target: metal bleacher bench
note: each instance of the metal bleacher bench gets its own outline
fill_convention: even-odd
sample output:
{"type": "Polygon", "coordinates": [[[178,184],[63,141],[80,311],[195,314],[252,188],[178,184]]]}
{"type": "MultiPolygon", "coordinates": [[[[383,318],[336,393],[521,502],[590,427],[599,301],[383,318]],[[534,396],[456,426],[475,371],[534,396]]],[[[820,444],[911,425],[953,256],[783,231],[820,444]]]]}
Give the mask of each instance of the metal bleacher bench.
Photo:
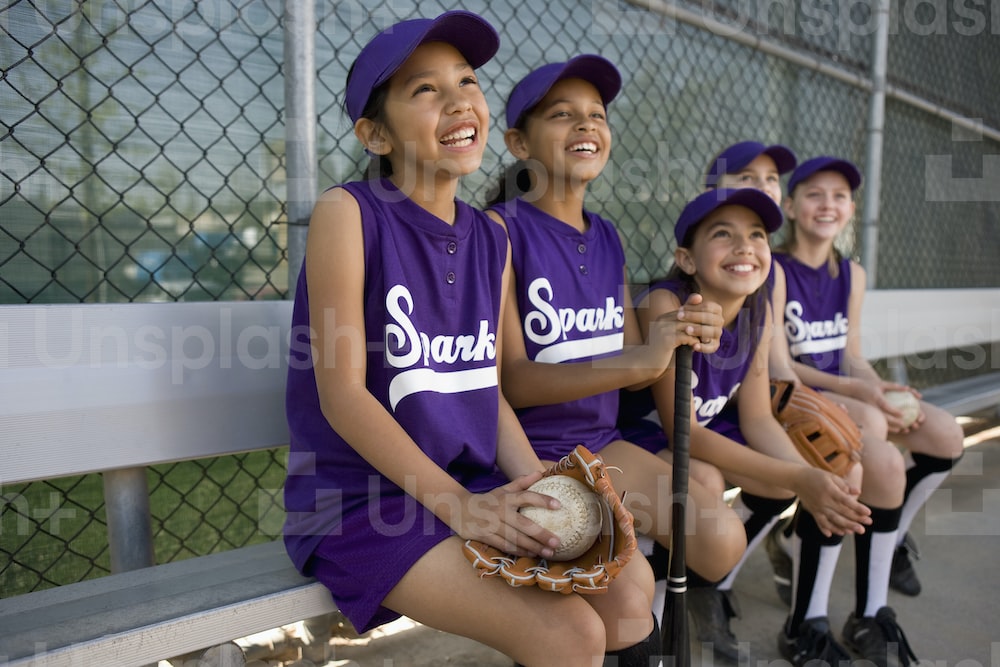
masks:
{"type": "Polygon", "coordinates": [[[10,484],[97,472],[103,475],[112,569],[111,576],[0,599],[0,665],[145,665],[336,610],[328,590],[296,572],[279,541],[153,566],[146,466],[288,445],[284,409],[285,359],[291,311],[290,301],[157,304],[22,306],[0,306],[0,493],[10,484]]]}
{"type": "MultiPolygon", "coordinates": [[[[157,566],[136,546],[151,543],[145,468],[151,465],[284,446],[288,437],[284,414],[284,384],[291,307],[286,301],[0,307],[0,486],[91,473],[103,475],[113,575],[0,599],[0,665],[145,665],[336,610],[327,590],[294,570],[279,541],[157,566]]],[[[872,359],[904,357],[960,347],[989,345],[1000,341],[1000,291],[996,290],[872,291],[863,310],[865,354],[872,359]]],[[[1000,372],[993,371],[923,391],[925,397],[957,414],[1000,404],[1000,372]]]]}
{"type": "Polygon", "coordinates": [[[1000,289],[938,289],[934,290],[874,290],[867,293],[862,316],[862,348],[867,359],[887,359],[892,379],[904,383],[908,380],[903,358],[912,366],[922,368],[963,368],[969,371],[969,376],[921,389],[924,399],[958,416],[1000,406],[1000,289]]]}

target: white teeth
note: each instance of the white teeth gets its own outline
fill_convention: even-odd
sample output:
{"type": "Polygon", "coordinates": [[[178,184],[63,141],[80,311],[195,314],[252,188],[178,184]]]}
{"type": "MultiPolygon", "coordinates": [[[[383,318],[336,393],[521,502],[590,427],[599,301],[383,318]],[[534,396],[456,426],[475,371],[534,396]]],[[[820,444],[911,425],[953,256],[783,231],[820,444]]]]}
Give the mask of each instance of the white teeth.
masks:
{"type": "Polygon", "coordinates": [[[570,147],[570,151],[575,152],[597,152],[598,149],[596,144],[591,142],[583,142],[581,143],[575,144],[570,147]]]}
{"type": "Polygon", "coordinates": [[[732,265],[728,267],[728,270],[734,272],[743,273],[750,272],[754,270],[754,266],[747,264],[741,265],[732,265]]]}
{"type": "Polygon", "coordinates": [[[456,131],[445,136],[441,139],[441,143],[444,143],[456,145],[466,145],[470,144],[475,136],[476,132],[474,128],[468,127],[456,131]]]}

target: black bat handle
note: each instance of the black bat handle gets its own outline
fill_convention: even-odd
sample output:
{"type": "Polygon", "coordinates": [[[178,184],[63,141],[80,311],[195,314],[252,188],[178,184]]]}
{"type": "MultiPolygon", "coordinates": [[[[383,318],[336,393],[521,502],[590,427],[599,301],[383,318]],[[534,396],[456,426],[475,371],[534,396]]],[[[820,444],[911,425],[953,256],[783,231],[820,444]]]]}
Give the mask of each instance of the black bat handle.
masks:
{"type": "Polygon", "coordinates": [[[675,353],[674,427],[671,442],[673,455],[671,544],[664,612],[663,647],[665,659],[673,658],[672,663],[663,662],[665,667],[690,667],[690,652],[686,598],[687,586],[685,543],[686,523],[686,504],[688,492],[690,424],[691,406],[691,370],[692,350],[691,346],[680,346],[675,353]]]}

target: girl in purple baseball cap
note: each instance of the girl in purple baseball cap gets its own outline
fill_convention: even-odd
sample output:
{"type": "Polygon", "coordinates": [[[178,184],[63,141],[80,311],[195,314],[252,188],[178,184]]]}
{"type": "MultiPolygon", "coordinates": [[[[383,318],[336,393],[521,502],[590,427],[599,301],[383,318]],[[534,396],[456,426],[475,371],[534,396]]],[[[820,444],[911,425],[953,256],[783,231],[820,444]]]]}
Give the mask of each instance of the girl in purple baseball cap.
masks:
{"type": "Polygon", "coordinates": [[[499,389],[501,319],[511,273],[507,236],[502,227],[455,197],[459,179],[481,166],[490,114],[475,71],[497,51],[498,35],[482,17],[460,11],[395,24],[372,39],[361,51],[348,78],[346,106],[359,140],[385,167],[368,179],[335,186],[322,194],[311,216],[305,261],[295,291],[286,402],[290,434],[284,542],[298,570],[321,581],[359,633],[404,615],[441,630],[477,639],[526,665],[583,665],[605,652],[605,624],[583,596],[554,594],[535,587],[516,589],[500,578],[481,579],[462,552],[465,539],[476,539],[513,555],[551,557],[559,539],[517,512],[522,506],[554,507],[555,500],[526,490],[545,470],[499,389]]]}
{"type": "Polygon", "coordinates": [[[788,147],[778,144],[768,145],[755,141],[743,141],[728,146],[714,158],[706,171],[705,180],[705,187],[709,189],[752,187],[763,191],[780,205],[782,200],[781,175],[790,172],[796,165],[796,156],[788,147]]]}
{"type": "MultiPolygon", "coordinates": [[[[853,218],[855,207],[853,197],[863,178],[853,162],[833,156],[819,156],[802,162],[790,175],[784,209],[789,228],[786,240],[775,252],[777,278],[772,302],[785,335],[775,337],[773,358],[782,366],[789,367],[801,381],[821,391],[843,407],[861,428],[863,444],[861,466],[863,470],[861,501],[871,508],[872,525],[864,536],[855,536],[856,576],[856,602],[841,632],[845,644],[857,655],[881,667],[890,664],[908,665],[915,658],[886,598],[890,584],[905,594],[917,595],[921,588],[909,560],[907,533],[911,520],[933,490],[942,484],[963,452],[963,431],[948,412],[920,401],[920,413],[913,425],[903,425],[901,413],[886,400],[886,391],[908,391],[920,397],[914,390],[882,379],[861,352],[861,307],[867,283],[863,267],[840,252],[834,244],[853,218]]],[[[803,653],[829,623],[797,592],[783,638],[789,654],[803,653]]],[[[832,542],[806,560],[818,561],[815,587],[829,587],[840,543],[832,542]]]]}
{"type": "MultiPolygon", "coordinates": [[[[740,508],[746,539],[754,547],[766,533],[763,529],[797,498],[816,513],[825,534],[861,532],[868,512],[857,500],[861,480],[847,481],[807,464],[771,413],[768,366],[770,338],[775,334],[766,284],[772,262],[768,236],[782,225],[781,209],[765,192],[752,188],[708,190],[688,202],[675,225],[675,263],[671,271],[635,297],[641,326],[677,309],[693,292],[721,306],[725,324],[718,350],[710,353],[695,351],[692,361],[694,398],[690,438],[691,457],[719,467],[728,483],[741,488],[740,508]]],[[[739,611],[729,585],[743,561],[719,577],[722,581],[688,587],[688,600],[695,638],[710,645],[716,658],[738,661],[739,643],[729,628],[729,619],[739,611]]],[[[621,424],[625,435],[666,450],[674,419],[674,371],[670,368],[649,390],[623,397],[621,424]]]]}
{"type": "MultiPolygon", "coordinates": [[[[617,426],[620,389],[648,385],[664,373],[678,344],[689,344],[708,351],[717,345],[721,321],[719,310],[694,296],[683,309],[652,324],[649,342],[644,344],[629,295],[624,250],[615,224],[584,208],[588,187],[602,172],[611,155],[612,137],[607,107],[621,89],[621,77],[616,67],[603,57],[587,54],[537,68],[517,83],[507,99],[505,143],[517,162],[506,175],[488,213],[507,227],[511,241],[515,288],[505,320],[503,370],[504,389],[540,459],[557,460],[581,442],[610,465],[621,469],[614,481],[636,519],[636,531],[668,545],[671,535],[669,498],[672,463],[623,437],[617,426]]],[[[707,578],[722,576],[739,558],[745,546],[740,520],[723,502],[721,489],[712,490],[695,481],[690,484],[693,528],[687,542],[687,564],[707,578]]],[[[623,665],[647,664],[639,644],[618,655],[623,665]]],[[[650,589],[643,622],[649,622],[655,594],[650,589]]],[[[655,644],[659,633],[650,633],[655,644]]]]}
{"type": "MultiPolygon", "coordinates": [[[[730,627],[730,621],[738,609],[732,589],[738,574],[746,560],[777,523],[780,517],[796,500],[795,490],[764,482],[754,488],[742,488],[731,504],[743,519],[748,547],[741,561],[716,585],[692,588],[689,594],[689,605],[695,638],[703,644],[712,645],[715,656],[730,660],[737,660],[738,642],[730,627]]],[[[792,149],[780,144],[769,145],[755,140],[746,140],[729,145],[714,157],[705,171],[704,185],[707,190],[750,188],[762,191],[780,206],[783,198],[781,176],[796,167],[796,157],[792,149]]],[[[791,574],[782,570],[774,575],[787,594],[791,574]]],[[[700,458],[692,460],[692,476],[701,474],[700,458]]],[[[767,279],[769,289],[774,280],[774,263],[767,279]]],[[[719,418],[737,417],[732,410],[719,418]]],[[[729,468],[723,472],[741,473],[746,471],[729,468]]],[[[724,466],[732,461],[727,458],[719,462],[724,466]]],[[[813,488],[825,488],[818,484],[813,488]]],[[[790,569],[791,560],[786,559],[790,569]]]]}

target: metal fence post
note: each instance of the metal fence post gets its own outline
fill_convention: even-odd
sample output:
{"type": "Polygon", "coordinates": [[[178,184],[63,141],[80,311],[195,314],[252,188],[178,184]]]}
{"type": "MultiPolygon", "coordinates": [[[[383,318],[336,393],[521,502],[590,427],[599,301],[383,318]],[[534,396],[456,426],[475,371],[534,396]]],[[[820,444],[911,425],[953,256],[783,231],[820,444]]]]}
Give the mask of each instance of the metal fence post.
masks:
{"type": "Polygon", "coordinates": [[[876,31],[873,46],[871,80],[872,84],[869,102],[869,112],[865,174],[865,194],[862,213],[862,262],[867,274],[867,287],[872,290],[877,284],[878,218],[880,210],[881,172],[883,153],[886,83],[888,49],[890,0],[876,0],[876,31]]]}
{"type": "Polygon", "coordinates": [[[154,561],[149,492],[145,468],[131,468],[104,472],[103,479],[112,574],[152,566],[154,561]]]}
{"type": "Polygon", "coordinates": [[[317,169],[315,90],[316,72],[314,50],[316,25],[314,0],[286,0],[284,19],[284,70],[287,194],[289,298],[294,298],[295,287],[304,256],[308,223],[315,200],[317,169]]]}

